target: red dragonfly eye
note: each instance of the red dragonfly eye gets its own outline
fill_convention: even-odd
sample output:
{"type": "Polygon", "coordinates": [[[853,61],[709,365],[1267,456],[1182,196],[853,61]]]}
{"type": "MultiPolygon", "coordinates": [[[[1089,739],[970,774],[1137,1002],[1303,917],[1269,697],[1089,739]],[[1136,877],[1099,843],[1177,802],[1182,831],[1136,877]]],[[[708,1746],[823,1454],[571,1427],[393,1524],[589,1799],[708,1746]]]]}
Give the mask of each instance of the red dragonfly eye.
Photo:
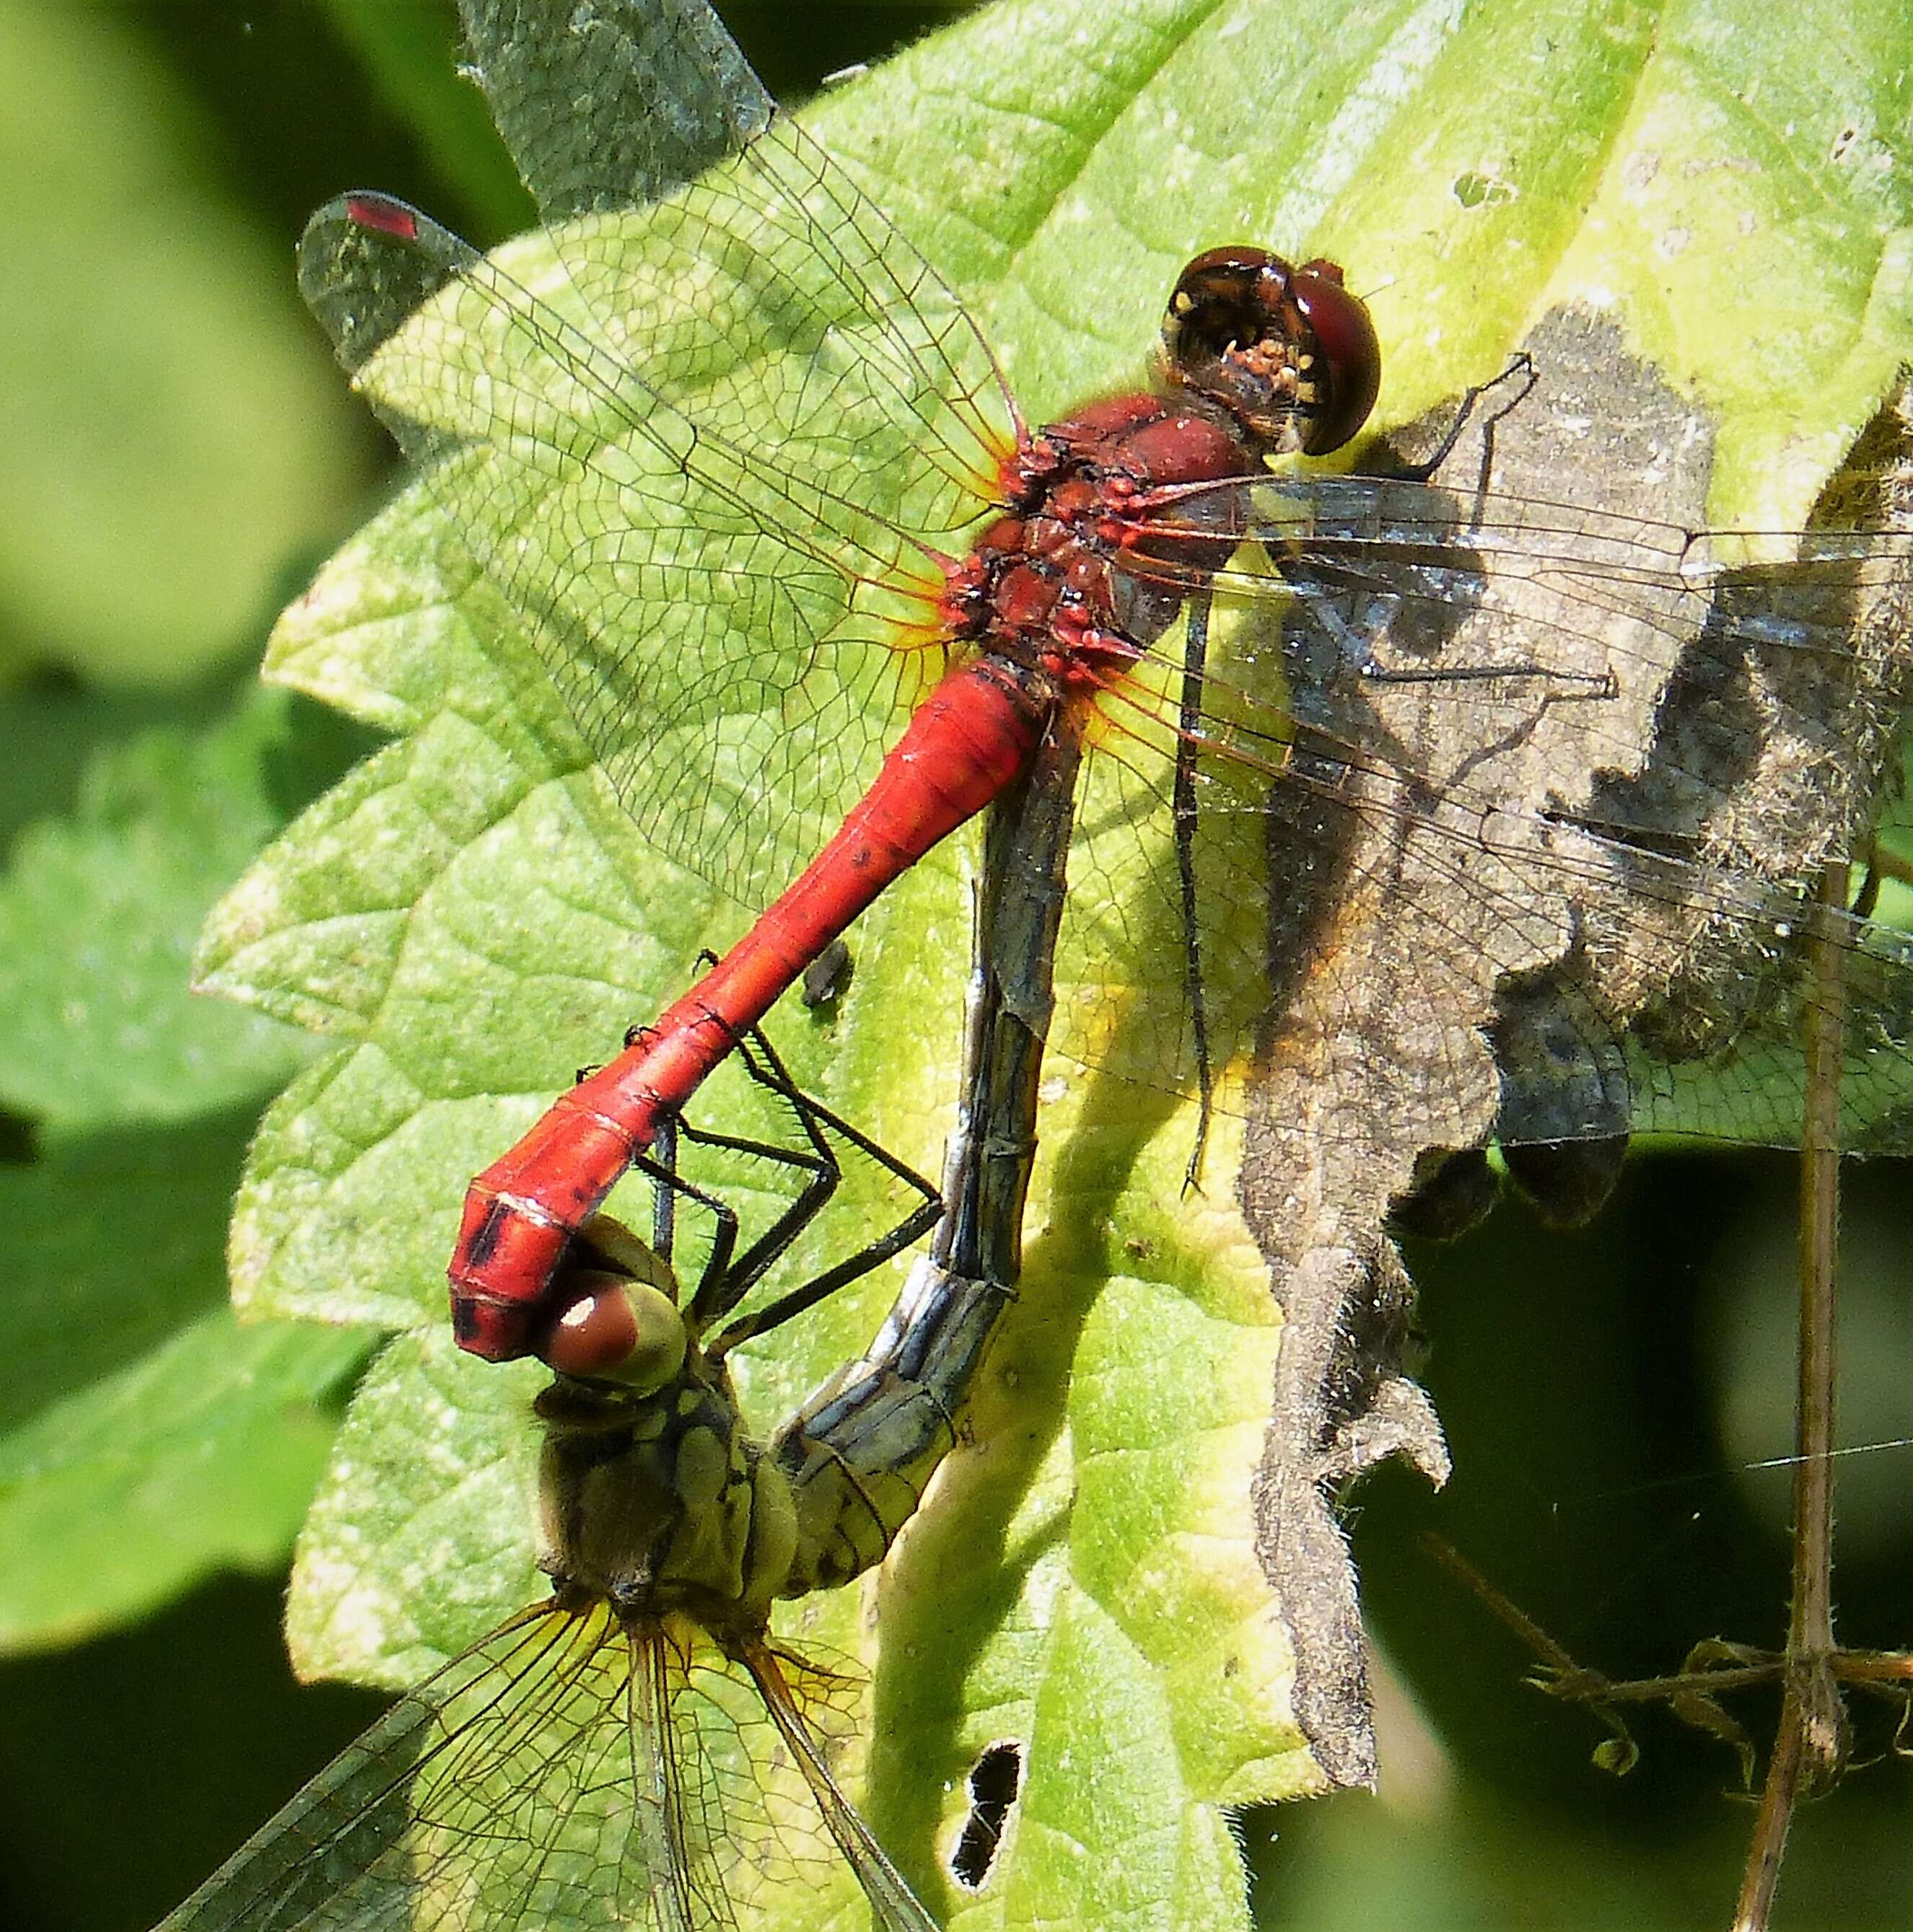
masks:
{"type": "Polygon", "coordinates": [[[1239,245],[1209,250],[1191,260],[1177,281],[1163,330],[1170,380],[1224,408],[1269,448],[1322,455],[1346,443],[1366,421],[1380,388],[1379,343],[1365,304],[1347,290],[1339,266],[1319,258],[1297,268],[1261,248],[1239,245]]]}
{"type": "Polygon", "coordinates": [[[1380,351],[1374,322],[1364,302],[1346,288],[1343,268],[1334,262],[1316,257],[1293,272],[1289,293],[1313,333],[1327,372],[1322,385],[1325,397],[1305,450],[1309,454],[1321,454],[1339,447],[1356,434],[1374,408],[1381,382],[1380,351]]]}

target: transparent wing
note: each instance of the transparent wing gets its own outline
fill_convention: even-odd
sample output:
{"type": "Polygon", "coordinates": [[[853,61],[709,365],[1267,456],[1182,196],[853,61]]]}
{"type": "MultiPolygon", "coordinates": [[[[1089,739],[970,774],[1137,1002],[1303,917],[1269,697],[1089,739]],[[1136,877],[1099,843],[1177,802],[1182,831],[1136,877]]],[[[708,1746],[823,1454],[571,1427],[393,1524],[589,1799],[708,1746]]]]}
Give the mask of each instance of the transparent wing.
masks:
{"type": "MultiPolygon", "coordinates": [[[[167,1921],[161,1932],[314,1932],[403,1927],[424,1932],[565,1932],[572,1928],[740,1928],[785,1924],[793,1886],[806,1898],[866,1873],[833,1850],[834,1819],[827,1824],[749,1675],[683,1619],[627,1630],[601,1604],[581,1613],[542,1608],[514,1619],[411,1693],[296,1797],[167,1921]]],[[[928,1924],[898,1917],[887,1890],[872,1896],[881,1925],[928,1924]]]]}
{"type": "MultiPolygon", "coordinates": [[[[1058,1045],[1089,1064],[1188,1091],[1200,1064],[1304,1038],[1352,1056],[1380,1050],[1356,994],[1295,964],[1304,938],[1350,922],[1321,881],[1398,905],[1368,976],[1395,984],[1419,1078],[1461,1078],[1491,1046],[1505,1074],[1500,1130],[1515,1139],[1608,1139],[1631,1126],[1791,1138],[1806,882],[1829,855],[1860,849],[1902,700],[1908,517],[1890,484],[1806,538],[1791,564],[1737,566],[1689,533],[1700,438],[1662,395],[1597,394],[1619,348],[1560,331],[1530,346],[1557,395],[1538,406],[1558,434],[1523,469],[1518,412],[1467,490],[1359,477],[1164,500],[1181,566],[1131,554],[1143,636],[1174,641],[1162,613],[1214,568],[1224,648],[1198,690],[1164,648],[1101,706],[1060,966],[1058,1045]],[[1272,799],[1303,843],[1272,863],[1272,799]],[[1198,1038],[1187,932],[1200,949],[1206,1042],[1198,1038]],[[1175,754],[1200,754],[1179,798],[1175,754]],[[1195,820],[1186,863],[1170,832],[1195,820]]],[[[395,204],[353,196],[317,217],[302,253],[302,281],[368,394],[428,467],[425,486],[524,616],[527,634],[612,782],[652,836],[752,904],[784,884],[825,838],[935,669],[933,559],[975,514],[1013,418],[975,332],[948,293],[839,171],[767,104],[706,9],[470,5],[468,23],[554,226],[488,259],[395,204]],[[557,98],[620,103],[620,130],[597,160],[557,98]]],[[[1909,995],[1899,941],[1836,920],[1861,993],[1850,1090],[1871,1144],[1900,1145],[1909,995]]]]}
{"type": "Polygon", "coordinates": [[[583,210],[485,257],[422,216],[375,195],[346,196],[316,215],[300,247],[300,286],[365,392],[413,456],[458,538],[504,591],[589,747],[647,834],[749,904],[786,884],[870,777],[902,718],[944,667],[931,620],[943,583],[932,550],[951,548],[984,507],[1014,418],[986,349],[956,298],[823,151],[746,87],[741,56],[714,55],[708,10],[470,8],[482,65],[506,84],[500,120],[545,179],[548,208],[583,210]],[[550,124],[603,95],[653,104],[641,128],[614,136],[611,159],[575,166],[564,158],[579,138],[550,124]],[[672,187],[685,169],[715,153],[710,171],[672,187]]]}
{"type": "Polygon", "coordinates": [[[740,1926],[776,1927],[788,1914],[791,1887],[800,1887],[807,1910],[821,1920],[827,1888],[857,1881],[878,1932],[923,1932],[935,1925],[839,1789],[840,1768],[856,1749],[863,1685],[852,1670],[823,1668],[760,1640],[743,1640],[735,1658],[701,1629],[674,1618],[668,1640],[674,1646],[674,1724],[687,1861],[695,1886],[721,1883],[740,1926]],[[780,1666],[774,1677],[764,1672],[766,1658],[780,1666]]]}
{"type": "Polygon", "coordinates": [[[838,1786],[828,1761],[826,1731],[817,1720],[820,1714],[835,1713],[851,1687],[843,1679],[764,1642],[745,1646],[741,1653],[764,1703],[795,1762],[838,1850],[855,1874],[870,1904],[878,1932],[938,1932],[935,1922],[838,1786]]]}
{"type": "Polygon", "coordinates": [[[166,1922],[164,1932],[224,1932],[228,1928],[429,1927],[521,1922],[510,1888],[536,1876],[528,1868],[564,1849],[595,1850],[599,1824],[590,1790],[601,1780],[606,1743],[620,1729],[592,1665],[603,1641],[601,1628],[554,1610],[515,1618],[409,1694],[286,1806],[166,1922]],[[536,1811],[535,1836],[528,1842],[516,1828],[536,1811]]]}
{"type": "MultiPolygon", "coordinates": [[[[1138,610],[1176,599],[1215,572],[1207,674],[1197,690],[1183,682],[1185,631],[1171,625],[1125,686],[1101,699],[1071,880],[1058,1039],[1085,1061],[1186,1089],[1194,1056],[1182,944],[1184,885],[1169,837],[1178,748],[1190,758],[1194,878],[1212,1058],[1299,1052],[1354,1065],[1402,1054],[1407,1089],[1477,1086],[1488,1053],[1499,1065],[1498,1136],[1511,1142],[1606,1141],[1643,1129],[1792,1144],[1800,1132],[1809,931],[1824,932],[1845,959],[1849,1009],[1845,1142],[1875,1149],[1913,1144],[1913,954],[1896,929],[1806,910],[1827,860],[1865,853],[1881,798],[1897,776],[1896,740],[1912,675],[1913,547],[1894,455],[1878,470],[1857,470],[1823,507],[1832,522],[1733,560],[1740,539],[1545,495],[1353,476],[1165,493],[1125,562],[1138,610]],[[1368,909],[1377,917],[1368,952],[1347,950],[1368,909]],[[1098,988],[1113,977],[1123,985],[1120,1010],[1098,988]]],[[[1372,1113],[1335,1126],[1350,1138],[1397,1128],[1372,1113]]],[[[1640,500],[1644,457],[1621,500],[1640,500]]],[[[1519,448],[1494,473],[1520,476],[1519,448]]]]}

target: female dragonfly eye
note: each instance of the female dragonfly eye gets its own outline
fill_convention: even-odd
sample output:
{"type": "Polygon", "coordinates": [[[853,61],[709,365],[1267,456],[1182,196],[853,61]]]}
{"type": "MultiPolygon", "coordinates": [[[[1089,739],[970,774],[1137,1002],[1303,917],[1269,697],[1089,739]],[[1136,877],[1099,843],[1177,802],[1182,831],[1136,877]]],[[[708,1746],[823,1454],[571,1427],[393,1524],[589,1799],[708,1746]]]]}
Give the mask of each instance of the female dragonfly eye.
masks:
{"type": "Polygon", "coordinates": [[[545,1336],[539,1352],[548,1365],[560,1374],[584,1379],[614,1381],[641,1395],[664,1387],[683,1369],[689,1340],[682,1312],[668,1297],[648,1283],[609,1272],[581,1271],[565,1284],[572,1294],[545,1336]]]}

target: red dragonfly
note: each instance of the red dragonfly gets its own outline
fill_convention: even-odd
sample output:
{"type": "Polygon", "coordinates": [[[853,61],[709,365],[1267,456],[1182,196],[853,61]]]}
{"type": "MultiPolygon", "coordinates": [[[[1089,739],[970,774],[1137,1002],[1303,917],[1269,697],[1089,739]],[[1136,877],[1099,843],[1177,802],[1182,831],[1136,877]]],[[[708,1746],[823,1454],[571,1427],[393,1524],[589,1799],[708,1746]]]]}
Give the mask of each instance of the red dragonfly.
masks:
{"type": "MultiPolygon", "coordinates": [[[[1423,770],[1380,694],[1410,691],[1485,760],[1550,705],[1576,707],[1587,758],[1623,779],[1639,772],[1656,719],[1639,700],[1699,638],[1713,659],[1851,664],[1868,602],[1906,571],[1905,548],[1869,532],[1823,532],[1752,597],[1747,576],[1711,565],[1695,532],[1608,511],[1442,488],[1424,477],[1272,478],[1268,455],[1331,450],[1358,430],[1376,395],[1379,356],[1365,312],[1327,262],[1290,266],[1249,245],[1199,255],[1173,292],[1156,382],[1032,432],[1016,410],[978,329],[926,262],[764,92],[707,7],[599,5],[565,22],[530,5],[465,2],[476,67],[545,202],[547,229],[488,257],[388,197],[349,194],[316,215],[302,246],[301,284],[365,392],[421,464],[467,545],[516,609],[606,776],[650,836],[764,913],[743,941],[472,1184],[450,1274],[461,1346],[500,1360],[538,1346],[565,1250],[637,1154],[771,1002],[905,868],[1019,779],[1047,734],[1080,734],[1116,775],[1085,838],[1142,880],[1186,994],[1175,1017],[1128,1011],[1119,1058],[1158,1082],[1202,1089],[1235,1041],[1207,988],[1266,984],[1264,934],[1221,937],[1197,886],[1197,827],[1218,819],[1257,837],[1273,788],[1298,789],[1422,850],[1472,902],[1489,903],[1484,851],[1577,898],[1623,890],[1695,920],[1734,986],[1690,974],[1682,997],[1758,1024],[1748,986],[1787,974],[1800,893],[1709,829],[1731,778],[1716,746],[1661,730],[1658,789],[1608,788],[1590,806],[1502,796],[1467,762],[1423,770]],[[552,100],[668,102],[581,163],[554,131],[552,100]],[[1281,610],[1277,629],[1218,665],[1200,652],[1216,589],[1281,610]],[[1441,649],[1461,612],[1497,620],[1489,648],[1441,649]]],[[[1529,1000],[1511,1057],[1553,1063],[1545,1107],[1511,1093],[1505,1138],[1603,1142],[1685,1118],[1620,1036],[1675,966],[1645,957],[1617,1009],[1529,1000]]],[[[1545,936],[1512,900],[1491,963],[1523,983],[1585,940],[1545,936]]],[[[1908,974],[1899,950],[1852,932],[1884,974],[1874,1050],[1897,1061],[1908,974]]],[[[1845,746],[1853,805],[1821,857],[1857,823],[1884,750],[1845,746]]],[[[1759,698],[1812,739],[1812,700],[1773,676],[1759,698]]]]}

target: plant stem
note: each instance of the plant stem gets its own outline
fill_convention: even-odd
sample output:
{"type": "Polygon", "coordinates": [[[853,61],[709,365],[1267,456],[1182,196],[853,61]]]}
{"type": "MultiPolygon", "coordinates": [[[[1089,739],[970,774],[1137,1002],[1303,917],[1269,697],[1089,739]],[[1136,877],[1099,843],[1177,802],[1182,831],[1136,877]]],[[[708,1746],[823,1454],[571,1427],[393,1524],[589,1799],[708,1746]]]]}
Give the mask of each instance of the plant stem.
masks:
{"type": "MultiPolygon", "coordinates": [[[[1788,1830],[1797,1801],[1826,1788],[1836,1775],[1846,1750],[1846,1720],[1835,1673],[1831,1589],[1837,1209],[1843,989],[1841,956],[1821,915],[1809,943],[1811,968],[1803,1030],[1806,1080],[1802,1137],[1801,1229],[1791,1598],[1782,1712],[1733,1924],[1734,1932],[1766,1932],[1788,1830]]],[[[1823,868],[1815,910],[1845,906],[1848,868],[1842,863],[1823,868]]]]}

